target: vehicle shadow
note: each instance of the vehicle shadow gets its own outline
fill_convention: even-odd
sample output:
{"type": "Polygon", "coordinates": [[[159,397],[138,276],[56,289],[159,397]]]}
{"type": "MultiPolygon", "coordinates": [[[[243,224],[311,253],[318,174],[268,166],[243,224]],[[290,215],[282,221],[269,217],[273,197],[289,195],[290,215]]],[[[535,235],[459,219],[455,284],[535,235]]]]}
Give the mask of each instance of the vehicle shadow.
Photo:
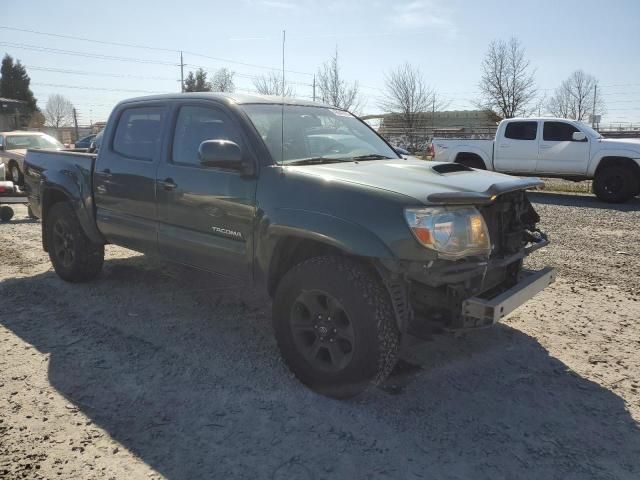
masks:
{"type": "Polygon", "coordinates": [[[28,218],[15,218],[16,217],[13,218],[7,222],[0,222],[0,223],[7,224],[28,224],[37,223],[41,220],[37,219],[28,218]]]}
{"type": "Polygon", "coordinates": [[[49,354],[48,379],[52,386],[130,451],[168,479],[225,478],[319,479],[324,478],[577,478],[636,478],[640,471],[640,430],[619,396],[579,375],[548,353],[533,337],[503,325],[460,337],[445,337],[415,346],[406,354],[409,362],[420,365],[394,396],[378,388],[352,401],[340,402],[316,395],[299,384],[282,365],[271,333],[269,308],[265,300],[242,285],[183,268],[164,265],[143,257],[108,261],[99,280],[78,286],[64,283],[51,272],[0,282],[0,298],[12,298],[12,305],[22,305],[10,314],[0,314],[0,323],[40,351],[49,354]]]}
{"type": "Polygon", "coordinates": [[[629,211],[640,211],[640,198],[636,197],[624,203],[618,204],[602,202],[593,195],[536,191],[532,191],[528,193],[529,199],[534,203],[557,205],[563,206],[580,207],[594,208],[620,211],[624,212],[629,211]]]}

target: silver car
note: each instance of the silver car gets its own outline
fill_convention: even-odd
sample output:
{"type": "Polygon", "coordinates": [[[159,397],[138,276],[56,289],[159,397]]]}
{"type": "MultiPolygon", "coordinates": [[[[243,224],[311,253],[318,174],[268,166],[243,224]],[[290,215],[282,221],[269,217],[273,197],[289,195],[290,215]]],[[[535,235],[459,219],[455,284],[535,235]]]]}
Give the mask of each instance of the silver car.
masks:
{"type": "Polygon", "coordinates": [[[24,171],[24,159],[27,149],[47,149],[60,150],[64,149],[64,145],[51,136],[40,132],[20,131],[12,131],[8,132],[0,132],[0,162],[5,165],[6,179],[12,181],[17,185],[22,185],[24,181],[23,173],[24,171]]]}

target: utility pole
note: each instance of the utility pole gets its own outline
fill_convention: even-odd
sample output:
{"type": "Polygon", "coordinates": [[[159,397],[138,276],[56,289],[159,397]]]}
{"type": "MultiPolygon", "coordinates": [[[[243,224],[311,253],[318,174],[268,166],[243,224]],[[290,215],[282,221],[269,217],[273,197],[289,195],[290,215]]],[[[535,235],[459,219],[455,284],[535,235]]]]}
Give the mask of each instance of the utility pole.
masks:
{"type": "Polygon", "coordinates": [[[77,112],[75,108],[73,108],[73,113],[75,132],[75,136],[76,142],[79,138],[78,125],[77,116],[77,112]]]}
{"type": "Polygon", "coordinates": [[[314,73],[313,78],[313,100],[315,103],[316,99],[316,77],[314,73]]]}
{"type": "Polygon", "coordinates": [[[180,51],[180,65],[181,73],[180,71],[181,77],[181,93],[184,93],[184,70],[183,53],[184,52],[180,51]]]}
{"type": "Polygon", "coordinates": [[[595,111],[596,107],[597,89],[597,84],[595,84],[594,87],[594,93],[592,111],[592,128],[596,129],[595,128],[595,111]]]}

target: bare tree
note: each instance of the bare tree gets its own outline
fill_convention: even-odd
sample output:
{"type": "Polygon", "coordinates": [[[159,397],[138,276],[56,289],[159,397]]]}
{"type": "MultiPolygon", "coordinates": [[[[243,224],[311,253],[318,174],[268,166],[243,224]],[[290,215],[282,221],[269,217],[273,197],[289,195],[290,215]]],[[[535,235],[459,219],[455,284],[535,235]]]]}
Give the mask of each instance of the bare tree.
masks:
{"type": "Polygon", "coordinates": [[[595,114],[603,114],[605,110],[604,102],[601,96],[597,94],[598,81],[595,77],[581,70],[577,70],[570,75],[555,91],[548,104],[548,109],[551,114],[557,117],[574,119],[579,121],[587,119],[589,115],[593,113],[595,104],[595,114]]]}
{"type": "Polygon", "coordinates": [[[265,95],[273,95],[291,97],[295,95],[295,91],[293,87],[285,81],[283,89],[283,81],[282,76],[274,72],[272,72],[267,75],[263,75],[256,77],[253,81],[254,86],[259,93],[265,95]]]}
{"type": "Polygon", "coordinates": [[[510,118],[527,113],[527,109],[536,96],[536,90],[534,76],[534,71],[525,57],[525,51],[520,42],[515,38],[511,38],[508,42],[497,40],[491,43],[482,64],[482,76],[479,86],[481,93],[481,99],[479,103],[482,108],[491,110],[502,118],[510,118]]]}
{"type": "Polygon", "coordinates": [[[402,133],[407,139],[410,149],[416,149],[421,130],[428,126],[428,119],[432,117],[433,113],[446,107],[447,103],[430,87],[426,83],[421,71],[407,62],[395,69],[385,76],[385,91],[379,106],[385,111],[398,118],[402,133]]]}
{"type": "Polygon", "coordinates": [[[358,82],[349,83],[342,77],[338,59],[338,51],[336,47],[335,53],[331,59],[323,64],[319,70],[317,76],[317,84],[321,101],[330,105],[343,109],[357,113],[362,106],[363,102],[360,96],[358,82]]]}
{"type": "Polygon", "coordinates": [[[212,91],[217,92],[233,92],[235,89],[235,85],[234,80],[235,72],[232,71],[226,68],[221,68],[213,74],[211,82],[212,91]]]}
{"type": "Polygon", "coordinates": [[[45,125],[48,126],[57,128],[71,126],[73,123],[73,103],[65,97],[59,94],[51,94],[48,99],[44,111],[45,125]]]}

